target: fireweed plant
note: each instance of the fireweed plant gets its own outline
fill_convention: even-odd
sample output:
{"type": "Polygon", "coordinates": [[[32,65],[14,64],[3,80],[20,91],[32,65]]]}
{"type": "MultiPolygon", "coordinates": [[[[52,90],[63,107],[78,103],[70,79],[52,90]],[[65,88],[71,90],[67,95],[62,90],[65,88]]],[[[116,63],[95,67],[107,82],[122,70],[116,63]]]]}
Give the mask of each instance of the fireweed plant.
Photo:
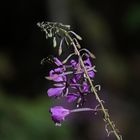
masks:
{"type": "MultiPolygon", "coordinates": [[[[63,43],[65,43],[68,47],[72,47],[73,48],[73,52],[67,56],[65,60],[61,61],[58,57],[53,57],[53,62],[55,63],[56,67],[55,69],[50,70],[49,75],[50,76],[45,77],[45,78],[54,82],[53,87],[48,89],[48,96],[51,97],[55,97],[56,99],[61,98],[65,98],[68,103],[75,103],[76,107],[72,110],[64,108],[63,106],[56,106],[52,107],[49,111],[51,114],[52,119],[57,126],[61,126],[61,124],[69,114],[77,112],[85,111],[89,111],[94,112],[96,113],[100,111],[103,115],[103,119],[105,123],[105,129],[107,133],[107,135],[114,134],[117,140],[122,140],[122,137],[119,132],[114,123],[110,118],[108,111],[104,106],[104,101],[100,99],[97,92],[100,90],[100,85],[95,85],[94,86],[93,81],[95,77],[96,70],[95,69],[95,65],[92,64],[92,59],[95,59],[95,57],[90,51],[85,48],[81,48],[80,43],[79,45],[79,40],[83,40],[82,39],[79,35],[72,31],[71,30],[70,25],[63,25],[62,23],[52,22],[42,22],[36,24],[45,32],[46,36],[46,38],[53,38],[53,46],[54,48],[58,47],[58,55],[60,56],[63,52],[63,43]],[[93,94],[93,95],[96,99],[98,103],[98,105],[96,105],[94,109],[92,108],[84,108],[84,104],[86,101],[86,95],[90,95],[88,94],[93,94]]],[[[40,62],[43,63],[46,61],[46,58],[45,58],[40,62]]]]}

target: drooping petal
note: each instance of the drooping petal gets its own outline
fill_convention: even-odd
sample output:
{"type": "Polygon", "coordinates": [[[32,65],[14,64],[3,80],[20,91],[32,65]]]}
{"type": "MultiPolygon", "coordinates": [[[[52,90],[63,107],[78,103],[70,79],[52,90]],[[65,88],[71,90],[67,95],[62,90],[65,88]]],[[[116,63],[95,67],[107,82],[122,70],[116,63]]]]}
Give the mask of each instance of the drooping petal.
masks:
{"type": "Polygon", "coordinates": [[[64,90],[65,87],[60,87],[62,88],[59,87],[57,88],[52,88],[48,89],[48,91],[47,92],[49,97],[53,96],[57,96],[56,97],[61,95],[63,90],[64,90]]]}
{"type": "Polygon", "coordinates": [[[66,109],[61,106],[54,106],[56,107],[52,107],[50,110],[51,116],[53,121],[57,124],[61,124],[62,121],[64,121],[66,116],[70,114],[70,110],[66,109]]]}

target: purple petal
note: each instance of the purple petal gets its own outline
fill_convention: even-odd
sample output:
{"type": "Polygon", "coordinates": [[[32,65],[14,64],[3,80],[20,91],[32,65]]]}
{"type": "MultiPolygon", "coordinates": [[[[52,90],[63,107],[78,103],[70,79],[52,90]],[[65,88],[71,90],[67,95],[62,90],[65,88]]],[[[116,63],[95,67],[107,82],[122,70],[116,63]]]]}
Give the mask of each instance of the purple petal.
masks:
{"type": "Polygon", "coordinates": [[[61,106],[54,106],[56,107],[52,107],[50,110],[51,115],[52,119],[55,123],[60,124],[62,120],[63,121],[64,121],[66,116],[70,114],[70,110],[66,109],[61,106]]]}
{"type": "Polygon", "coordinates": [[[75,78],[73,78],[72,80],[71,78],[71,83],[77,83],[75,78]]]}
{"type": "Polygon", "coordinates": [[[67,97],[66,97],[68,102],[71,103],[69,102],[73,102],[79,97],[75,94],[68,94],[67,97]]]}
{"type": "Polygon", "coordinates": [[[75,74],[73,78],[71,80],[72,85],[73,84],[77,84],[81,77],[81,74],[75,74]]]}
{"type": "Polygon", "coordinates": [[[52,88],[48,89],[47,93],[48,91],[48,95],[49,97],[54,96],[60,96],[61,95],[63,90],[64,90],[65,87],[60,87],[62,88],[52,88]]]}
{"type": "Polygon", "coordinates": [[[94,71],[89,71],[88,73],[89,77],[94,78],[95,74],[94,71]]]}
{"type": "Polygon", "coordinates": [[[65,81],[63,80],[64,78],[63,77],[65,76],[58,74],[57,74],[53,71],[55,70],[51,70],[49,76],[47,77],[46,78],[50,80],[52,80],[58,82],[65,81]]]}
{"type": "Polygon", "coordinates": [[[52,80],[58,82],[66,81],[66,76],[61,74],[59,74],[55,73],[58,72],[59,70],[59,73],[62,69],[63,68],[58,68],[54,70],[51,70],[48,77],[47,78],[47,79],[52,80]],[[55,71],[56,71],[56,72],[55,72],[55,71]]]}
{"type": "Polygon", "coordinates": [[[63,64],[58,58],[54,57],[55,64],[58,66],[62,66],[63,64]]]}
{"type": "Polygon", "coordinates": [[[57,68],[53,70],[55,71],[53,72],[60,73],[61,73],[65,70],[62,68],[57,68]]]}
{"type": "Polygon", "coordinates": [[[76,74],[75,77],[76,81],[77,81],[81,78],[81,74],[76,74]]]}
{"type": "Polygon", "coordinates": [[[88,56],[86,60],[84,60],[84,64],[88,66],[92,67],[91,61],[90,60],[88,56]]]}
{"type": "Polygon", "coordinates": [[[89,92],[89,86],[87,82],[84,82],[83,85],[83,92],[89,92]]]}
{"type": "Polygon", "coordinates": [[[62,78],[64,77],[57,75],[59,74],[55,74],[52,76],[45,77],[46,79],[51,80],[58,82],[63,82],[65,80],[62,80],[66,78],[62,78]]]}
{"type": "Polygon", "coordinates": [[[70,62],[73,67],[75,67],[77,64],[78,63],[74,60],[71,60],[70,62]]]}

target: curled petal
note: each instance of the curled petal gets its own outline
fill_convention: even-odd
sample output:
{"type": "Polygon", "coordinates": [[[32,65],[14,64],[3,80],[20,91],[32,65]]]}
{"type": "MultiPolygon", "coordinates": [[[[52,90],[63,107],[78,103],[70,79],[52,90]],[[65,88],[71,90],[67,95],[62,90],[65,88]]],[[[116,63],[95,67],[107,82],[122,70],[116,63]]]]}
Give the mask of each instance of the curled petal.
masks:
{"type": "Polygon", "coordinates": [[[52,88],[48,89],[47,93],[48,91],[48,95],[49,97],[56,96],[56,97],[61,95],[63,90],[64,90],[65,87],[60,87],[56,88],[52,88]]]}

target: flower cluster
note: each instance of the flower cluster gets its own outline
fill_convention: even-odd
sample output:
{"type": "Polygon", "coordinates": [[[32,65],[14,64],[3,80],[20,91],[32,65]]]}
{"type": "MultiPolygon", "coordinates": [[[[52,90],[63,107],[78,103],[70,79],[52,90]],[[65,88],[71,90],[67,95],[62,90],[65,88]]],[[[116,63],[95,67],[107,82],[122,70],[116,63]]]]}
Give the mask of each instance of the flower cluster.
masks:
{"type": "MultiPolygon", "coordinates": [[[[91,93],[91,89],[89,85],[88,81],[85,75],[84,70],[81,65],[79,59],[71,59],[65,64],[58,59],[59,58],[54,57],[54,63],[55,63],[57,67],[54,69],[50,70],[49,75],[50,76],[46,77],[47,79],[52,81],[54,82],[53,87],[48,89],[48,96],[51,97],[64,97],[68,103],[75,102],[76,102],[77,107],[82,107],[86,101],[85,96],[91,93]]],[[[64,120],[64,117],[67,116],[69,111],[67,111],[61,107],[53,107],[55,108],[49,110],[52,114],[52,120],[57,124],[64,120]]],[[[83,57],[83,61],[86,69],[90,78],[93,79],[95,75],[95,71],[94,67],[91,62],[89,54],[85,53],[83,57]]]]}
{"type": "Polygon", "coordinates": [[[109,136],[112,132],[116,136],[117,140],[122,140],[122,136],[119,134],[118,130],[111,119],[110,119],[108,111],[104,106],[103,102],[98,95],[97,91],[100,90],[100,85],[96,85],[94,86],[93,82],[95,75],[96,69],[95,71],[95,66],[91,64],[91,59],[95,58],[95,56],[88,50],[84,48],[82,50],[78,40],[82,40],[82,39],[79,35],[74,32],[70,30],[70,26],[55,22],[42,22],[37,24],[46,34],[46,38],[53,38],[53,48],[58,47],[58,53],[59,57],[62,53],[63,49],[63,44],[64,42],[66,46],[71,47],[74,49],[73,51],[65,60],[61,61],[57,58],[53,56],[53,62],[55,63],[56,67],[55,69],[50,70],[49,74],[50,75],[45,78],[52,81],[53,83],[53,87],[49,88],[47,92],[49,97],[61,98],[65,98],[68,104],[69,103],[75,103],[77,108],[75,109],[70,110],[65,108],[61,106],[55,106],[51,108],[50,109],[51,116],[56,125],[61,125],[61,122],[65,120],[65,117],[72,113],[76,112],[87,111],[102,111],[104,117],[103,119],[105,123],[105,129],[108,135],[109,136]],[[91,92],[95,97],[98,103],[95,109],[89,108],[84,108],[83,106],[86,101],[86,95],[89,95],[91,92]]]}

